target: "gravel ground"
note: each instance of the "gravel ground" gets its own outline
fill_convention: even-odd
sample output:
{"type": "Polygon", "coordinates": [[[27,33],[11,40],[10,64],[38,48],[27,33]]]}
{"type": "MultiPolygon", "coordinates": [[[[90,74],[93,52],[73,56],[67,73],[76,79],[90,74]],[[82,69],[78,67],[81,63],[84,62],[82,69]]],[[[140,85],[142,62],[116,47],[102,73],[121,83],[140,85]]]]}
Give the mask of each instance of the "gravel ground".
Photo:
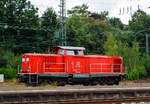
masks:
{"type": "Polygon", "coordinates": [[[60,90],[71,89],[84,89],[88,88],[86,89],[91,88],[124,88],[139,87],[150,87],[150,80],[146,80],[128,81],[120,82],[120,84],[119,85],[107,86],[108,85],[102,86],[98,85],[94,86],[90,86],[76,85],[68,85],[61,87],[53,85],[38,86],[36,87],[27,87],[23,84],[20,84],[15,81],[17,80],[11,80],[13,81],[9,81],[4,83],[0,83],[0,91],[9,91],[13,90],[11,91],[18,90],[46,90],[51,89],[49,90],[55,89],[53,90],[60,89],[58,90],[62,89],[60,90]]]}

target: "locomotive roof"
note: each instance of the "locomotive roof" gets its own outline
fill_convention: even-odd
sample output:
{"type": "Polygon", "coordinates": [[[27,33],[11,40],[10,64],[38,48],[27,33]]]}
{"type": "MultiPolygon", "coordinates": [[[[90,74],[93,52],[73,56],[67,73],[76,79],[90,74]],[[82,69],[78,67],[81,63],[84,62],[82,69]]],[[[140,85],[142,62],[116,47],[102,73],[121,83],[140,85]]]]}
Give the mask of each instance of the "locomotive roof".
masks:
{"type": "Polygon", "coordinates": [[[79,47],[67,46],[56,46],[53,48],[54,50],[58,48],[62,49],[75,50],[85,50],[85,48],[83,47],[79,47]]]}

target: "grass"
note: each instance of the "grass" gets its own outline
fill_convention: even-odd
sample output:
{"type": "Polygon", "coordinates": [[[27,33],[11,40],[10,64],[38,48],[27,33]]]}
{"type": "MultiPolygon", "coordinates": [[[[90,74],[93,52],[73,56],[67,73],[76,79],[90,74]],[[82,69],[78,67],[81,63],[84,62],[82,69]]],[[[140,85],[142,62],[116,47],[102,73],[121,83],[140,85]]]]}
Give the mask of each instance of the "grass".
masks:
{"type": "Polygon", "coordinates": [[[5,82],[0,82],[0,86],[4,87],[7,86],[12,86],[21,87],[25,87],[25,84],[23,83],[18,83],[17,79],[11,79],[7,80],[3,81],[5,82]]]}
{"type": "Polygon", "coordinates": [[[15,88],[13,87],[22,88],[30,88],[41,89],[52,88],[56,88],[57,87],[56,83],[48,84],[44,85],[40,85],[33,87],[32,86],[28,87],[23,83],[19,83],[17,79],[14,78],[14,79],[5,80],[4,82],[0,82],[0,87],[11,87],[15,88]]]}
{"type": "MultiPolygon", "coordinates": [[[[117,87],[122,87],[120,86],[125,87],[126,86],[127,87],[132,85],[133,84],[138,87],[138,86],[142,86],[145,87],[145,86],[149,87],[150,85],[150,80],[136,80],[132,81],[123,81],[119,83],[121,84],[117,87]]],[[[3,82],[1,83],[0,81],[0,87],[12,87],[15,88],[13,87],[24,88],[29,88],[23,83],[18,83],[17,79],[13,78],[15,79],[6,80],[3,82]]],[[[33,87],[31,86],[30,88],[42,89],[51,88],[57,88],[57,83],[51,83],[53,84],[48,84],[40,85],[33,87]]],[[[83,88],[85,87],[81,85],[77,85],[76,88],[80,88],[78,89],[83,88]]],[[[106,87],[108,87],[107,85],[106,87]]]]}
{"type": "Polygon", "coordinates": [[[56,88],[58,86],[54,86],[50,84],[46,85],[41,85],[36,87],[42,89],[49,88],[56,88]]]}
{"type": "Polygon", "coordinates": [[[46,84],[42,85],[42,84],[36,87],[41,89],[48,88],[56,88],[57,86],[57,82],[55,82],[51,84],[46,84]]]}

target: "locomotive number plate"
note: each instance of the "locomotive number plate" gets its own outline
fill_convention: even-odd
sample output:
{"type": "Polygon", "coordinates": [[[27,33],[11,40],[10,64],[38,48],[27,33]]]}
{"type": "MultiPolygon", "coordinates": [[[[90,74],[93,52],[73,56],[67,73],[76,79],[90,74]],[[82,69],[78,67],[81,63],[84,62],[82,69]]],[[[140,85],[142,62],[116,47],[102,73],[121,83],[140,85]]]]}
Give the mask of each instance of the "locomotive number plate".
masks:
{"type": "Polygon", "coordinates": [[[73,78],[89,78],[89,74],[73,74],[73,78]]]}

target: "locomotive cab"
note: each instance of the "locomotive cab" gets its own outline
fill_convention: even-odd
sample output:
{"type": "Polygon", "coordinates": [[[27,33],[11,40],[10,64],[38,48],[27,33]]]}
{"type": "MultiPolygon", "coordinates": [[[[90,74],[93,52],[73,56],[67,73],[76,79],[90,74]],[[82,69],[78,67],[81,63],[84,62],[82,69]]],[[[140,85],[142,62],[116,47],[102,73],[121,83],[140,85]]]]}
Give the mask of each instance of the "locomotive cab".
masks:
{"type": "Polygon", "coordinates": [[[60,46],[56,46],[52,49],[53,51],[53,52],[58,54],[59,55],[71,55],[84,56],[84,52],[82,52],[86,49],[82,47],[66,47],[60,46]]]}

